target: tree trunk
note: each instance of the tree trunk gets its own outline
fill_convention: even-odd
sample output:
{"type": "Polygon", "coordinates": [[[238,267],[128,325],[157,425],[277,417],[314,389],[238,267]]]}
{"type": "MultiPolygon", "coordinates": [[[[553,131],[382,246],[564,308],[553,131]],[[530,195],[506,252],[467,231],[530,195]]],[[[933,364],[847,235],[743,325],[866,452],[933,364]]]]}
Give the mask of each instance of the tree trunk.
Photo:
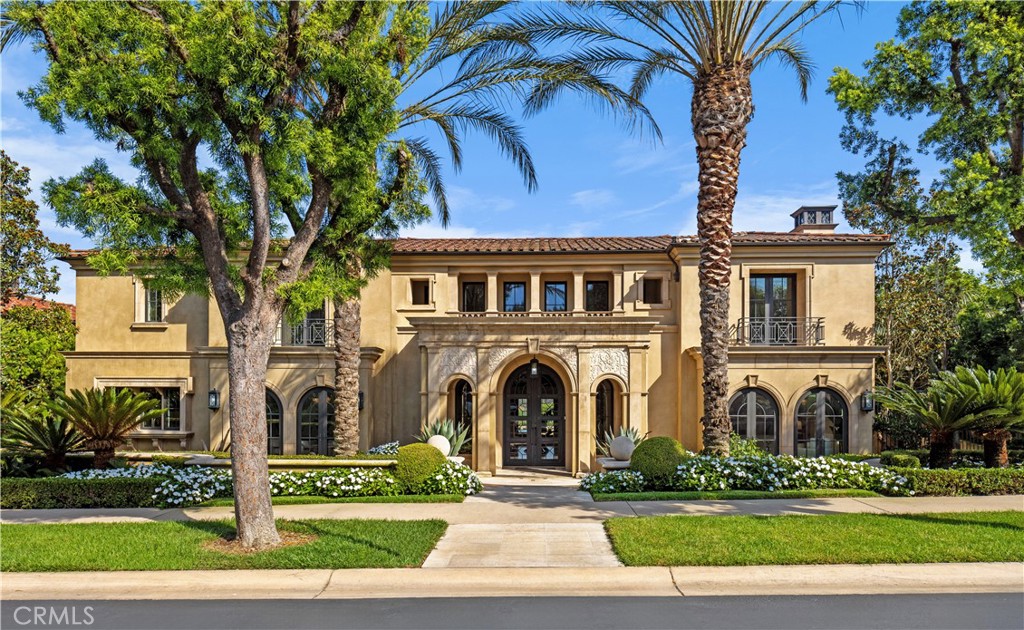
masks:
{"type": "Polygon", "coordinates": [[[984,452],[984,464],[986,468],[1003,468],[1009,466],[1007,445],[1012,436],[1010,431],[1003,429],[996,429],[982,433],[984,452]]]}
{"type": "Polygon", "coordinates": [[[351,456],[357,452],[359,440],[359,375],[361,314],[359,298],[344,301],[336,300],[334,304],[333,331],[334,340],[335,378],[334,408],[335,416],[335,454],[342,456],[351,456]]]}
{"type": "Polygon", "coordinates": [[[105,469],[109,467],[110,461],[115,457],[115,448],[111,447],[102,447],[100,448],[95,448],[94,453],[93,468],[99,470],[105,469]]]}
{"type": "Polygon", "coordinates": [[[704,403],[703,434],[705,452],[716,455],[728,456],[731,426],[728,411],[729,294],[731,269],[732,214],[736,198],[741,149],[745,146],[746,127],[753,114],[749,63],[732,66],[720,66],[694,80],[691,117],[699,169],[697,228],[700,242],[699,285],[700,289],[701,347],[704,367],[702,387],[704,403]]]}
{"type": "Polygon", "coordinates": [[[952,453],[954,445],[955,432],[932,432],[930,440],[929,467],[933,469],[944,468],[950,468],[952,461],[952,453]]]}
{"type": "Polygon", "coordinates": [[[254,549],[273,547],[281,542],[275,524],[269,484],[265,390],[268,358],[276,319],[267,312],[262,323],[253,315],[249,321],[242,320],[227,326],[229,391],[227,404],[230,422],[231,448],[237,539],[243,548],[254,549]]]}

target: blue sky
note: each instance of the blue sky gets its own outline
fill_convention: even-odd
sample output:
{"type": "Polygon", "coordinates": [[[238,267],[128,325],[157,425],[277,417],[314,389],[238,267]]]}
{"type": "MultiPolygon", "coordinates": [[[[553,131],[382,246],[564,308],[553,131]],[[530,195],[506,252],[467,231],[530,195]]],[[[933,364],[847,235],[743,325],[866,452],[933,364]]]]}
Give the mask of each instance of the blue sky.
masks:
{"type": "MultiPolygon", "coordinates": [[[[529,195],[513,165],[501,157],[486,137],[468,138],[461,173],[446,172],[452,210],[452,225],[444,230],[435,220],[407,231],[405,235],[425,237],[695,234],[697,171],[689,122],[690,88],[682,78],[664,77],[651,91],[646,101],[664,133],[662,143],[631,135],[623,126],[580,100],[567,98],[545,112],[521,123],[539,173],[539,191],[529,195]]],[[[848,7],[841,16],[826,18],[812,25],[802,38],[817,68],[806,103],[801,101],[794,73],[769,62],[753,77],[755,111],[741,165],[740,188],[734,216],[735,230],[788,230],[793,226],[789,214],[801,205],[838,203],[835,172],[858,170],[862,159],[842,151],[838,139],[843,120],[826,90],[828,77],[836,65],[860,70],[862,63],[872,55],[875,43],[894,37],[899,3],[871,2],[860,16],[848,7]]],[[[136,176],[127,159],[111,145],[94,140],[90,131],[71,123],[64,134],[58,135],[21,102],[16,93],[37,82],[44,72],[43,56],[22,45],[3,54],[0,105],[2,146],[13,159],[32,170],[33,195],[37,200],[41,183],[52,177],[71,176],[98,156],[107,160],[114,172],[131,181],[136,176]]],[[[45,232],[54,240],[83,248],[91,244],[74,231],[57,225],[51,209],[40,206],[40,221],[45,232]]],[[[74,302],[74,275],[63,265],[59,300],[74,302]]],[[[927,182],[934,165],[922,164],[922,174],[927,182]]]]}

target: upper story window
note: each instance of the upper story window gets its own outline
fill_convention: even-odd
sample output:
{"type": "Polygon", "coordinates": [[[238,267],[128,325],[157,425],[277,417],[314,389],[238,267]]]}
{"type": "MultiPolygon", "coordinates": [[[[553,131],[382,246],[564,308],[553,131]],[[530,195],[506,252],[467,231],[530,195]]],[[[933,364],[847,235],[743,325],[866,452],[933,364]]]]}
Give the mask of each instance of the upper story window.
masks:
{"type": "Polygon", "coordinates": [[[609,285],[608,281],[586,281],[585,306],[586,311],[605,312],[610,310],[609,289],[609,285]]]}
{"type": "Polygon", "coordinates": [[[546,282],[544,286],[544,310],[550,312],[559,312],[567,310],[567,282],[546,282]]]}
{"type": "Polygon", "coordinates": [[[642,288],[643,304],[654,305],[663,304],[663,280],[660,278],[644,278],[642,288]]]}
{"type": "Polygon", "coordinates": [[[503,293],[504,297],[503,304],[503,310],[506,312],[526,312],[526,284],[523,282],[505,282],[503,285],[503,293]]]}
{"type": "Polygon", "coordinates": [[[419,280],[411,280],[410,283],[412,303],[414,305],[430,305],[430,281],[421,279],[419,280]]]}
{"type": "Polygon", "coordinates": [[[486,309],[486,288],[484,282],[462,282],[462,312],[484,312],[486,309]]]}
{"type": "Polygon", "coordinates": [[[145,291],[145,322],[162,322],[164,317],[164,308],[162,295],[162,291],[155,289],[147,289],[145,291]]]}
{"type": "Polygon", "coordinates": [[[165,409],[161,416],[145,421],[139,428],[145,430],[181,431],[181,401],[180,388],[144,388],[139,390],[149,395],[160,402],[160,408],[165,409]]]}
{"type": "Polygon", "coordinates": [[[796,277],[792,274],[753,274],[750,278],[750,284],[749,317],[754,318],[776,319],[796,317],[796,277]]]}

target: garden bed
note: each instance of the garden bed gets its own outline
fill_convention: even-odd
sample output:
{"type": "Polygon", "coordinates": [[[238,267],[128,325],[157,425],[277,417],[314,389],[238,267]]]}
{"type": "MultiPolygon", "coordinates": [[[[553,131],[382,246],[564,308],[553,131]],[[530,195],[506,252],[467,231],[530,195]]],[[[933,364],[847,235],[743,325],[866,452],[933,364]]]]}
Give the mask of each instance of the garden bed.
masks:
{"type": "Polygon", "coordinates": [[[905,515],[853,514],[802,516],[673,516],[616,518],[606,521],[605,526],[617,556],[628,566],[726,566],[812,564],[850,564],[964,562],[1024,562],[1024,546],[1021,541],[1024,530],[1024,512],[976,512],[905,515]]]}
{"type": "Polygon", "coordinates": [[[314,569],[419,567],[444,533],[448,525],[440,520],[401,521],[371,520],[308,520],[304,521],[278,521],[279,530],[294,533],[311,542],[248,554],[233,554],[214,550],[218,542],[232,535],[235,530],[230,522],[183,522],[34,525],[4,525],[0,546],[0,571],[72,571],[246,569],[314,569]]]}
{"type": "MultiPolygon", "coordinates": [[[[465,499],[465,495],[443,494],[441,495],[407,495],[385,496],[343,497],[302,496],[280,496],[272,497],[273,505],[325,504],[330,503],[462,503],[465,499]]],[[[229,497],[210,499],[202,503],[198,507],[226,507],[234,505],[234,499],[229,497]]]]}
{"type": "Polygon", "coordinates": [[[593,499],[598,502],[615,501],[675,501],[785,499],[852,497],[878,497],[883,495],[871,491],[852,489],[819,489],[815,490],[784,490],[772,492],[741,490],[715,491],[654,491],[623,493],[592,493],[593,499]]]}

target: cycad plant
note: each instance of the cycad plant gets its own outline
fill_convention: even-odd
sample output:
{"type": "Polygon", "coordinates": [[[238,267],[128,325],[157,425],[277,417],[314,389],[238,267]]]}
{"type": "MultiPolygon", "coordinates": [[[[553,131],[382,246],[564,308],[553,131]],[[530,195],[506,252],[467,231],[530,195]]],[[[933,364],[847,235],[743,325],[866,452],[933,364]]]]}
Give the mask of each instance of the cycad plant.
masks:
{"type": "Polygon", "coordinates": [[[95,451],[94,468],[101,469],[108,467],[110,461],[114,456],[116,448],[125,443],[129,434],[145,421],[160,417],[166,410],[159,408],[159,402],[146,393],[137,393],[128,389],[108,388],[104,389],[74,390],[61,396],[48,406],[58,417],[71,423],[83,436],[83,447],[95,451]]]}
{"type": "Polygon", "coordinates": [[[949,382],[951,387],[960,387],[977,392],[979,405],[997,410],[978,426],[982,436],[984,445],[984,458],[986,467],[1004,467],[1008,465],[1008,457],[1007,444],[1011,438],[1014,430],[1024,429],[1024,374],[1014,368],[991,371],[979,366],[972,369],[958,367],[955,372],[943,373],[942,379],[949,382]]]}
{"type": "Polygon", "coordinates": [[[68,453],[82,448],[84,438],[66,418],[49,416],[46,410],[33,405],[26,405],[24,393],[4,392],[2,400],[0,443],[4,449],[27,457],[41,457],[44,468],[51,471],[58,471],[65,468],[65,458],[68,453]]]}
{"type": "Polygon", "coordinates": [[[731,266],[733,211],[737,190],[741,149],[746,145],[746,129],[754,113],[750,75],[767,61],[774,60],[794,68],[804,100],[813,69],[807,53],[797,38],[802,29],[837,7],[841,2],[698,1],[684,0],[640,1],[589,2],[550,10],[563,15],[548,19],[524,18],[523,23],[549,42],[572,42],[573,52],[567,55],[595,72],[630,71],[630,97],[642,99],[655,78],[667,74],[681,76],[693,85],[690,113],[699,170],[698,183],[697,228],[700,246],[699,281],[700,292],[701,350],[703,360],[704,448],[715,455],[728,455],[731,426],[727,405],[728,397],[729,291],[731,266]]]}
{"type": "Polygon", "coordinates": [[[984,400],[978,388],[971,383],[961,381],[952,373],[946,373],[939,378],[932,380],[926,390],[921,392],[904,383],[898,383],[894,388],[880,387],[875,398],[883,404],[915,420],[930,433],[929,467],[934,468],[949,468],[952,462],[952,454],[956,432],[980,427],[1004,415],[1005,411],[991,402],[984,400]]]}

